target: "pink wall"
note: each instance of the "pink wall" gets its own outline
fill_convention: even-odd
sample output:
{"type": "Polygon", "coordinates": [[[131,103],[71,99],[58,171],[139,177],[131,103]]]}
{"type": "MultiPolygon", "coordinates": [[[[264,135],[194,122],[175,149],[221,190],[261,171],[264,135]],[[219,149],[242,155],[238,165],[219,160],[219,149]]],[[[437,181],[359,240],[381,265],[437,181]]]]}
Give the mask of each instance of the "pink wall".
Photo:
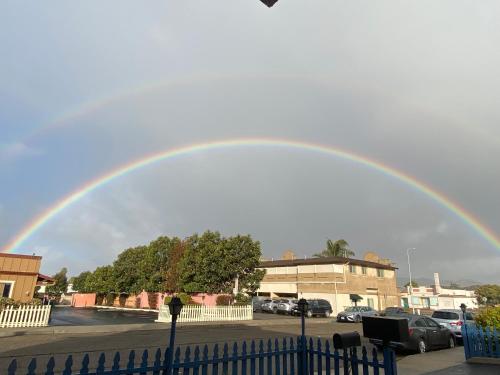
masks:
{"type": "MultiPolygon", "coordinates": [[[[120,302],[120,297],[117,296],[113,302],[113,306],[119,307],[123,305],[122,307],[149,309],[158,309],[163,302],[165,297],[172,294],[162,293],[148,293],[144,291],[140,293],[141,294],[128,296],[125,300],[120,302]],[[156,295],[157,306],[150,306],[150,300],[154,301],[156,295]]],[[[96,293],[74,293],[71,304],[74,307],[88,307],[95,306],[96,302],[96,293]]],[[[217,294],[195,293],[191,295],[194,302],[207,306],[216,306],[216,300],[219,295],[217,294]]]]}
{"type": "Polygon", "coordinates": [[[71,305],[74,307],[90,307],[95,305],[96,298],[96,294],[94,293],[74,293],[72,297],[72,300],[71,305]]]}

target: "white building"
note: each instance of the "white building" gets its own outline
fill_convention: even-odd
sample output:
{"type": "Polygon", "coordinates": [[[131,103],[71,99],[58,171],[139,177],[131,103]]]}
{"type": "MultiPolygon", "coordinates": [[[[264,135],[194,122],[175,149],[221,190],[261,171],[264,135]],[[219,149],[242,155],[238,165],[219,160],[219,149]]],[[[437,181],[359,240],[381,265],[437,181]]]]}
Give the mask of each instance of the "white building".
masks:
{"type": "Polygon", "coordinates": [[[424,286],[415,288],[408,287],[406,291],[401,292],[401,305],[406,308],[425,309],[430,309],[434,310],[441,309],[459,309],[461,304],[463,303],[469,308],[478,308],[477,301],[474,291],[459,289],[447,289],[441,287],[438,273],[434,273],[434,278],[435,284],[429,287],[424,286]]]}

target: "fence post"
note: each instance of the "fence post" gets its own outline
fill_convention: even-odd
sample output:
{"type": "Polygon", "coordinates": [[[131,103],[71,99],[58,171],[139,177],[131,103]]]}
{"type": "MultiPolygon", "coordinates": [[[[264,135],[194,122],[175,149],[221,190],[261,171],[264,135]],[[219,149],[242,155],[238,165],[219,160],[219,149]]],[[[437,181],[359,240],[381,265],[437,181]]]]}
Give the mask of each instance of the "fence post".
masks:
{"type": "Polygon", "coordinates": [[[468,359],[471,357],[470,352],[469,343],[469,339],[467,329],[465,323],[462,327],[462,334],[463,344],[464,348],[465,358],[468,359]]]}
{"type": "Polygon", "coordinates": [[[384,374],[387,375],[397,375],[397,370],[395,354],[393,349],[386,345],[384,345],[383,352],[384,361],[383,359],[384,369],[384,374]]]}

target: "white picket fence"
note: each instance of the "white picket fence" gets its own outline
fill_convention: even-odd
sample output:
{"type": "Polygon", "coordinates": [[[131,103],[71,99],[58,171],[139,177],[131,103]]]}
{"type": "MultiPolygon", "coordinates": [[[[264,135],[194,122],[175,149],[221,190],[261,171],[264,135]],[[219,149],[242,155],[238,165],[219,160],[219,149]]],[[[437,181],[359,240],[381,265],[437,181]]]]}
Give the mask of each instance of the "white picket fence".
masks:
{"type": "Polygon", "coordinates": [[[43,306],[24,306],[20,307],[8,306],[0,311],[0,328],[27,327],[42,327],[48,325],[51,307],[50,305],[45,305],[43,306]]]}
{"type": "MultiPolygon", "coordinates": [[[[213,306],[191,305],[184,305],[178,318],[178,322],[198,322],[221,321],[230,321],[253,320],[253,309],[252,305],[244,306],[213,306]]],[[[155,322],[171,322],[171,317],[168,305],[161,305],[160,308],[158,318],[155,322]]]]}

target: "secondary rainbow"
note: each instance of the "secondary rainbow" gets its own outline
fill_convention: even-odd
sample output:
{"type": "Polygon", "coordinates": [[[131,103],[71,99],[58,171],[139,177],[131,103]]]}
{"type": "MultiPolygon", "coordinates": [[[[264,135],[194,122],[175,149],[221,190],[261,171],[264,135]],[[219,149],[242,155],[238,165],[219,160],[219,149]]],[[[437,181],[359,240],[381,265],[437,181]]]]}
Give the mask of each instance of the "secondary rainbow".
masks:
{"type": "Polygon", "coordinates": [[[337,148],[319,144],[285,139],[259,138],[237,138],[200,143],[174,148],[147,156],[119,167],[91,181],[62,199],[35,218],[12,239],[1,251],[6,252],[12,252],[19,248],[24,242],[52,218],[84,196],[90,193],[115,179],[139,169],[161,161],[200,152],[207,152],[213,150],[249,147],[267,147],[295,149],[319,153],[336,157],[362,165],[383,173],[411,187],[424,194],[453,213],[485,239],[495,248],[500,251],[500,238],[490,229],[472,214],[441,193],[413,177],[373,159],[337,148]]]}

